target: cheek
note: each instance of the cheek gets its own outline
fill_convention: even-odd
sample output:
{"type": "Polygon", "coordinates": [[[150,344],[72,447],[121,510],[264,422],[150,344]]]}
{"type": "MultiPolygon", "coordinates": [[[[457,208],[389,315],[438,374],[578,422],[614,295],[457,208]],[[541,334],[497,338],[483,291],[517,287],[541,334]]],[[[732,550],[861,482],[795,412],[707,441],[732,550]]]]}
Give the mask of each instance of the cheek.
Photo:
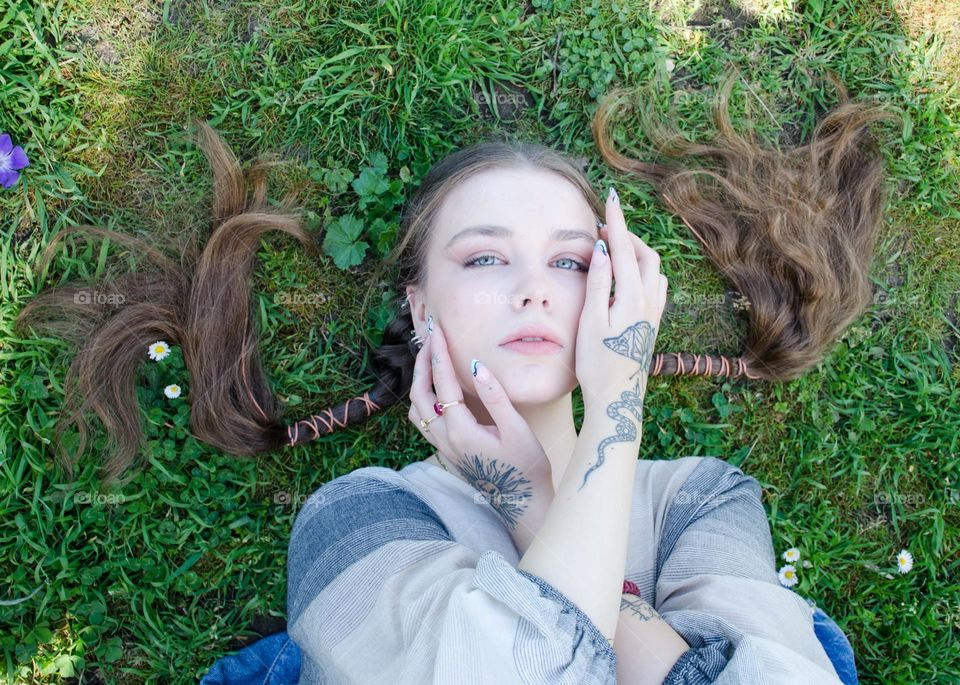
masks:
{"type": "Polygon", "coordinates": [[[564,314],[564,319],[575,334],[579,326],[579,321],[581,317],[586,299],[586,280],[584,277],[580,282],[571,284],[565,289],[564,301],[562,307],[564,314]]]}
{"type": "Polygon", "coordinates": [[[447,353],[460,384],[466,388],[472,388],[472,376],[470,366],[471,359],[475,357],[483,359],[484,353],[484,346],[488,344],[487,338],[495,334],[486,323],[487,319],[482,312],[483,308],[473,304],[474,294],[462,292],[451,292],[444,299],[444,310],[436,315],[442,325],[447,345],[447,353]]]}

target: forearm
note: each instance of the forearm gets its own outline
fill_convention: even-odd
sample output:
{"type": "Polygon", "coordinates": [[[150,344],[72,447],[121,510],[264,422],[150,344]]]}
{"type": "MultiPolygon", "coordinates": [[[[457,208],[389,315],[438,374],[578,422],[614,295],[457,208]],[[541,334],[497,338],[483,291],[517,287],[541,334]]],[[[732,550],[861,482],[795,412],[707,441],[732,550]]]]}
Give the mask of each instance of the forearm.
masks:
{"type": "Polygon", "coordinates": [[[614,649],[617,655],[617,681],[633,685],[660,685],[676,662],[689,648],[688,644],[655,610],[649,603],[634,594],[624,593],[621,598],[620,612],[616,630],[614,649]]]}
{"type": "Polygon", "coordinates": [[[632,416],[620,416],[617,421],[606,414],[607,403],[593,403],[593,409],[588,406],[573,454],[542,524],[518,564],[518,568],[540,577],[563,593],[587,615],[608,639],[613,640],[618,621],[636,466],[641,432],[638,421],[630,439],[626,439],[616,429],[623,421],[634,421],[632,416]]]}

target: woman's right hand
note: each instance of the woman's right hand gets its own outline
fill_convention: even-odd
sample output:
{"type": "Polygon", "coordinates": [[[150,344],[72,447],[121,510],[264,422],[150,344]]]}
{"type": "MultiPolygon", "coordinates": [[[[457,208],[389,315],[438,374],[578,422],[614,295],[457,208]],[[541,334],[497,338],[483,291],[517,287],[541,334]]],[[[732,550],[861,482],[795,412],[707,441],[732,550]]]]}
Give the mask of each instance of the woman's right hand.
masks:
{"type": "Polygon", "coordinates": [[[667,293],[668,280],[660,270],[660,255],[629,231],[615,191],[611,188],[606,203],[606,229],[600,233],[609,240],[608,257],[595,247],[587,278],[587,293],[580,319],[576,347],[576,375],[581,387],[586,412],[599,411],[613,418],[622,419],[625,409],[635,415],[639,426],[648,373],[667,293]],[[616,296],[610,298],[612,279],[616,278],[616,296]]]}
{"type": "Polygon", "coordinates": [[[444,408],[442,416],[437,416],[434,407],[439,398],[449,401],[463,399],[464,394],[456,375],[440,325],[436,323],[416,358],[410,394],[411,404],[408,418],[458,473],[460,477],[478,491],[475,500],[479,505],[481,498],[489,503],[506,524],[522,556],[539,527],[554,496],[551,464],[538,438],[524,418],[513,405],[504,388],[487,367],[488,380],[473,376],[476,394],[496,425],[490,426],[479,424],[469,407],[463,402],[444,408]],[[431,417],[435,418],[425,429],[419,420],[431,417]]]}

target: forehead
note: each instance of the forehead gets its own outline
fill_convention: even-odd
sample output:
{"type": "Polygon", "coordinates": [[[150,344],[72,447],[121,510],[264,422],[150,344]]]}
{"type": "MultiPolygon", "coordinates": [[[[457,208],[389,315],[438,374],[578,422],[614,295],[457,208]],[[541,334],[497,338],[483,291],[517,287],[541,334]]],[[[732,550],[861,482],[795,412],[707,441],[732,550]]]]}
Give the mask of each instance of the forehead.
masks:
{"type": "Polygon", "coordinates": [[[467,226],[480,224],[501,225],[523,233],[534,231],[550,232],[559,227],[596,230],[593,210],[576,185],[555,172],[531,169],[496,169],[484,171],[458,184],[443,201],[436,215],[436,236],[440,245],[445,245],[451,237],[467,226]]]}

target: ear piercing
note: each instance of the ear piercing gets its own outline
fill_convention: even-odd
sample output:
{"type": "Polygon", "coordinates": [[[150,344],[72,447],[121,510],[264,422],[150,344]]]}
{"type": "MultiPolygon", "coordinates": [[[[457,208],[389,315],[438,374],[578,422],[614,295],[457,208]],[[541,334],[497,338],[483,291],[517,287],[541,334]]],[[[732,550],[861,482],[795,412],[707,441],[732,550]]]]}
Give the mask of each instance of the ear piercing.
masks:
{"type": "Polygon", "coordinates": [[[422,338],[416,334],[416,329],[411,330],[411,339],[410,344],[415,346],[418,351],[423,346],[424,342],[422,338]]]}

